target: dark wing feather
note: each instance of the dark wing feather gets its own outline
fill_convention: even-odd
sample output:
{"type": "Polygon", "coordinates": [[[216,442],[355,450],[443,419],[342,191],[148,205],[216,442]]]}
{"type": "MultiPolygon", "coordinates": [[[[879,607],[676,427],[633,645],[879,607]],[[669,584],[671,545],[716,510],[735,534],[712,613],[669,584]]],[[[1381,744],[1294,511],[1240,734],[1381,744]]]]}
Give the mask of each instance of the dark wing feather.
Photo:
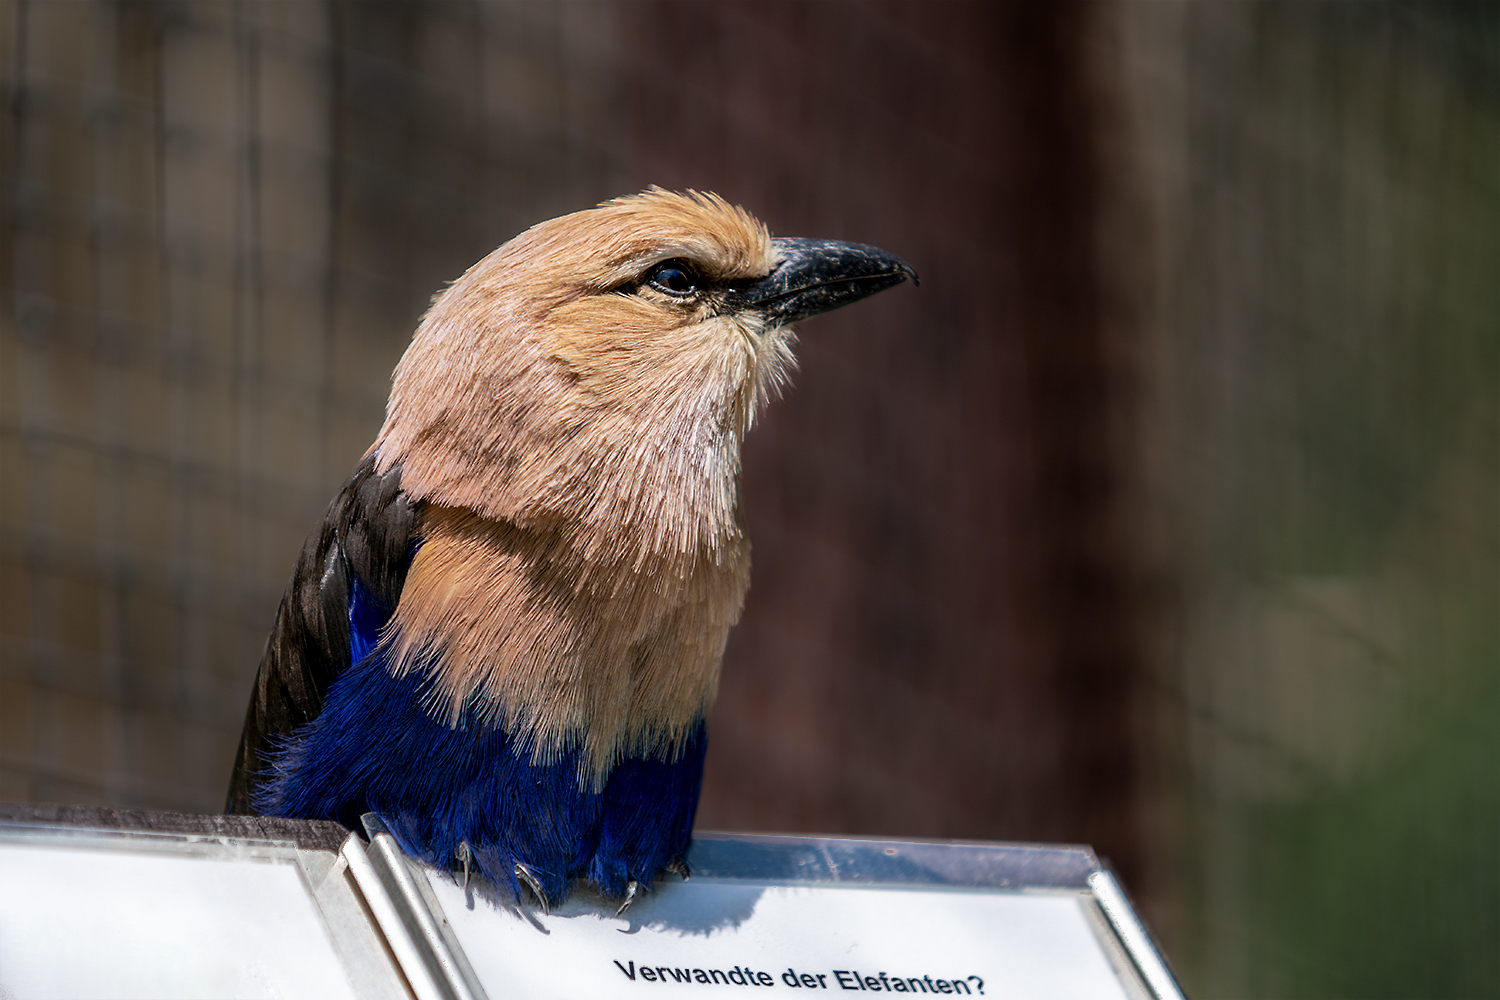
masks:
{"type": "Polygon", "coordinates": [[[400,466],[382,475],[375,474],[373,457],[367,456],[347,481],[304,546],[290,584],[282,600],[253,689],[229,791],[225,812],[254,815],[253,797],[278,738],[284,738],[319,714],[327,688],[350,663],[349,592],[354,578],[387,609],[394,609],[401,593],[411,557],[418,510],[400,490],[400,466]]]}

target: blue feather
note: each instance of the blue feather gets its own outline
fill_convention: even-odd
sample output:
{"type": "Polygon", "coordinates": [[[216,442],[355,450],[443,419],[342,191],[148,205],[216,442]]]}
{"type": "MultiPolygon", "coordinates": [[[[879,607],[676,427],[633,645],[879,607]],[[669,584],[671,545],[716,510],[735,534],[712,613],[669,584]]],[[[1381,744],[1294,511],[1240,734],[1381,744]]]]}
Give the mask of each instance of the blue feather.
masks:
{"type": "Polygon", "coordinates": [[[548,899],[563,898],[575,877],[587,878],[608,895],[621,896],[632,879],[648,889],[655,873],[687,852],[701,783],[707,731],[701,719],[672,758],[627,759],[617,764],[599,792],[579,784],[579,751],[571,751],[551,765],[531,764],[530,747],[467,710],[454,728],[432,717],[423,706],[429,683],[422,669],[394,678],[377,638],[391,615],[356,578],[351,589],[348,610],[353,664],[330,685],[321,713],[274,753],[274,774],[258,796],[257,807],[267,814],[334,819],[354,827],[364,812],[375,811],[409,854],[446,869],[452,866],[462,840],[468,842],[476,868],[494,884],[520,897],[514,870],[518,862],[530,868],[548,899]]]}

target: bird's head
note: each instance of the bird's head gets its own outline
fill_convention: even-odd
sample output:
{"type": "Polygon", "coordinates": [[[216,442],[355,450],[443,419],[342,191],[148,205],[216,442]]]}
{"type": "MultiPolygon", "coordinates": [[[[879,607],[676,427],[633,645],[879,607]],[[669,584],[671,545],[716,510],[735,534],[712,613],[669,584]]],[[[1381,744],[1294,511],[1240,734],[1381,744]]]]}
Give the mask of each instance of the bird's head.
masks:
{"type": "Polygon", "coordinates": [[[917,275],[904,261],[874,248],[830,241],[771,238],[763,223],[715,195],[652,190],[537,225],[488,255],[436,298],[395,372],[386,422],[374,447],[382,470],[401,463],[403,488],[415,498],[474,511],[531,529],[557,531],[596,554],[639,561],[641,551],[686,553],[739,536],[738,483],[740,444],[759,407],[782,386],[793,364],[790,323],[856,300],[917,275]]]}

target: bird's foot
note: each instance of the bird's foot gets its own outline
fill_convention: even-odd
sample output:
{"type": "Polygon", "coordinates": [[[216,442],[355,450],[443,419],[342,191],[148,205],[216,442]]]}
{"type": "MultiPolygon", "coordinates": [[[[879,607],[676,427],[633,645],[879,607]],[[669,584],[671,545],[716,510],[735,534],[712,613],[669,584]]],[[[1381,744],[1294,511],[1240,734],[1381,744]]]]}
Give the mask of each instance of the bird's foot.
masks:
{"type": "Polygon", "coordinates": [[[633,903],[637,895],[639,888],[639,883],[633,879],[628,882],[626,894],[624,900],[618,909],[616,915],[619,916],[633,903]]]}
{"type": "Polygon", "coordinates": [[[686,858],[682,856],[678,856],[671,861],[665,866],[665,870],[671,873],[678,874],[685,880],[689,880],[691,872],[686,858]]]}
{"type": "Polygon", "coordinates": [[[528,887],[540,904],[545,915],[549,913],[549,902],[538,879],[527,866],[518,862],[514,868],[514,875],[528,887]]]}
{"type": "Polygon", "coordinates": [[[462,866],[463,876],[463,889],[468,890],[471,876],[472,849],[466,840],[460,840],[456,852],[457,859],[462,866]]]}

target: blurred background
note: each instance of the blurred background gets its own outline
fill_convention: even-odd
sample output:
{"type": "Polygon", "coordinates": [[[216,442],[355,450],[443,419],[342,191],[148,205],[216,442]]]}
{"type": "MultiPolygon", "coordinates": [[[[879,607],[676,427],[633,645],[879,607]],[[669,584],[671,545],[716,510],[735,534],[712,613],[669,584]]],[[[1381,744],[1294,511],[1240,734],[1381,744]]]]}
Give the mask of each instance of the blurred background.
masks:
{"type": "Polygon", "coordinates": [[[1500,997],[1500,4],[1441,2],[676,3],[0,2],[0,800],[219,811],[251,680],[300,543],[380,426],[390,372],[433,292],[529,224],[652,184],[715,190],[762,216],[776,233],[873,242],[911,260],[924,282],[804,326],[797,386],[751,435],[744,482],[757,568],[745,616],[729,642],[700,827],[1093,843],[1122,874],[1192,994],[1202,997],[1500,997]]]}

